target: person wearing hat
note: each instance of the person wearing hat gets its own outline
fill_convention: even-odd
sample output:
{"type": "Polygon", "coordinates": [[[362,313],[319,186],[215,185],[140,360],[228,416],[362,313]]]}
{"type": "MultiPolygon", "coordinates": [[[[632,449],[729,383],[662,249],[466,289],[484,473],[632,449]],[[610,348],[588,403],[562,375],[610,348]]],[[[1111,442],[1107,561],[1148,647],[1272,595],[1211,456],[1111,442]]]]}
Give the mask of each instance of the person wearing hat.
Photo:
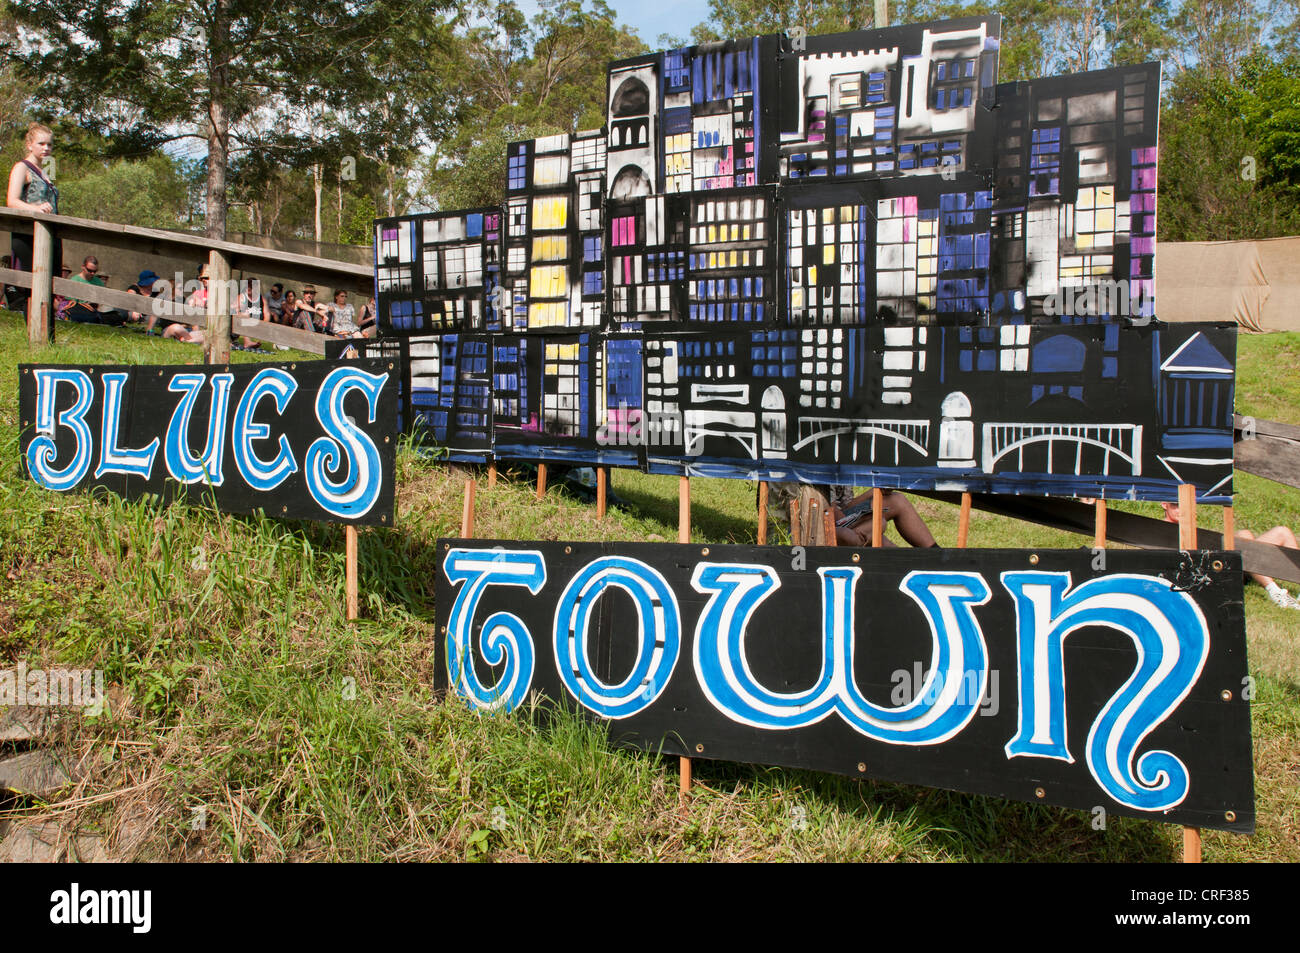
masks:
{"type": "Polygon", "coordinates": [[[316,290],[312,284],[305,284],[302,290],[297,312],[292,322],[294,326],[306,330],[324,333],[328,327],[329,316],[325,305],[317,303],[315,299],[316,290]]]}

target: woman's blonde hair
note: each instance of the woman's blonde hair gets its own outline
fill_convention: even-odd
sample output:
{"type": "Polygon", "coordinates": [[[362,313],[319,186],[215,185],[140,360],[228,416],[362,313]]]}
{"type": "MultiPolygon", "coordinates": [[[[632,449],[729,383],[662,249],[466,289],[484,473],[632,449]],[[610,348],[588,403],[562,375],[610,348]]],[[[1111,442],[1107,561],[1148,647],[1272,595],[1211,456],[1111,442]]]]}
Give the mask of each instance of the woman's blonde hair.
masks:
{"type": "Polygon", "coordinates": [[[28,127],[25,138],[25,146],[30,149],[38,135],[44,133],[52,136],[53,133],[51,128],[39,122],[31,122],[28,127]]]}

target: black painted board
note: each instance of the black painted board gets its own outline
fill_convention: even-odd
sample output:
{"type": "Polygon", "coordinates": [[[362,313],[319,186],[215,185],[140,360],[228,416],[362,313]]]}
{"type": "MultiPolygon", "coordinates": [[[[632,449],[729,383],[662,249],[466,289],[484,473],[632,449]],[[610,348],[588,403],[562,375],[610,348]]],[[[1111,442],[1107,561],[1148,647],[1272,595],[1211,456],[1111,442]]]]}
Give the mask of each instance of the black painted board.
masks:
{"type": "Polygon", "coordinates": [[[1254,830],[1254,799],[1240,555],[1232,552],[1108,551],[1103,565],[1090,550],[880,550],[441,539],[438,543],[436,686],[463,694],[475,707],[510,708],[535,694],[575,708],[606,726],[612,742],[673,755],[804,768],[1239,832],[1254,830]],[[936,683],[930,669],[948,671],[948,681],[936,683]]]}
{"type": "Polygon", "coordinates": [[[223,511],[366,525],[392,525],[394,510],[393,480],[401,367],[396,359],[374,359],[270,364],[151,366],[19,365],[20,467],[23,475],[59,493],[103,487],[132,500],[149,494],[210,500],[223,511]]]}

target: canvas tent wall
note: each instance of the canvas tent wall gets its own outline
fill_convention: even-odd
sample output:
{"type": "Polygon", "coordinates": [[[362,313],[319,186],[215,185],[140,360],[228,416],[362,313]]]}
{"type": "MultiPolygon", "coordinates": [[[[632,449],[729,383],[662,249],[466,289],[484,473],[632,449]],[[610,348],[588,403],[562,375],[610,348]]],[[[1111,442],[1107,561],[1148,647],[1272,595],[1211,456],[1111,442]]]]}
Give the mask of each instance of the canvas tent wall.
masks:
{"type": "Polygon", "coordinates": [[[1231,318],[1248,331],[1300,331],[1300,236],[1253,241],[1159,243],[1157,253],[1157,314],[1163,321],[1219,321],[1231,318]]]}

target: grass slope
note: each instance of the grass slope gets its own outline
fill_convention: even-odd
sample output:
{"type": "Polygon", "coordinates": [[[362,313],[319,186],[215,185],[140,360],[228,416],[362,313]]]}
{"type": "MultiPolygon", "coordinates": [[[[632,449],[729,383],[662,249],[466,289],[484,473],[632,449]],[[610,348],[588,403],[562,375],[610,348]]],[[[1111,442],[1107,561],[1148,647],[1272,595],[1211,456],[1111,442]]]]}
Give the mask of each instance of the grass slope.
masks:
{"type": "MultiPolygon", "coordinates": [[[[198,506],[51,494],[17,477],[17,363],[30,360],[82,363],[175,363],[199,359],[195,348],[100,328],[59,325],[59,345],[38,355],[28,351],[20,319],[0,316],[0,478],[0,666],[103,668],[113,701],[104,716],[66,719],[61,731],[81,778],[55,802],[11,801],[0,817],[56,821],[66,830],[99,832],[116,856],[145,859],[331,860],[1170,860],[1178,858],[1182,832],[1168,825],[1114,818],[1099,832],[1086,812],[798,771],[713,762],[696,763],[697,795],[684,815],[677,806],[675,762],[648,754],[610,750],[599,731],[569,715],[541,727],[527,717],[482,717],[432,696],[434,539],[458,530],[461,483],[404,449],[398,458],[398,525],[361,534],[362,621],[344,620],[343,530],[325,525],[220,515],[198,506]]],[[[1206,860],[1300,860],[1300,679],[1293,616],[1273,607],[1253,585],[1247,592],[1251,666],[1259,687],[1253,711],[1260,830],[1252,839],[1206,832],[1206,860]]],[[[553,491],[538,503],[529,484],[479,485],[476,535],[523,539],[676,539],[677,480],[619,471],[614,489],[632,505],[597,523],[591,508],[553,491]]],[[[1286,421],[1297,413],[1286,397],[1300,389],[1296,335],[1242,340],[1242,408],[1286,421]]],[[[692,484],[693,534],[697,541],[753,541],[753,484],[699,479],[692,484]]],[[[1300,492],[1242,476],[1239,524],[1259,529],[1283,518],[1300,524],[1300,492]]],[[[971,543],[988,546],[1077,546],[1081,538],[978,513],[972,516],[971,543]]],[[[956,541],[955,508],[919,501],[941,544],[956,541]]]]}

